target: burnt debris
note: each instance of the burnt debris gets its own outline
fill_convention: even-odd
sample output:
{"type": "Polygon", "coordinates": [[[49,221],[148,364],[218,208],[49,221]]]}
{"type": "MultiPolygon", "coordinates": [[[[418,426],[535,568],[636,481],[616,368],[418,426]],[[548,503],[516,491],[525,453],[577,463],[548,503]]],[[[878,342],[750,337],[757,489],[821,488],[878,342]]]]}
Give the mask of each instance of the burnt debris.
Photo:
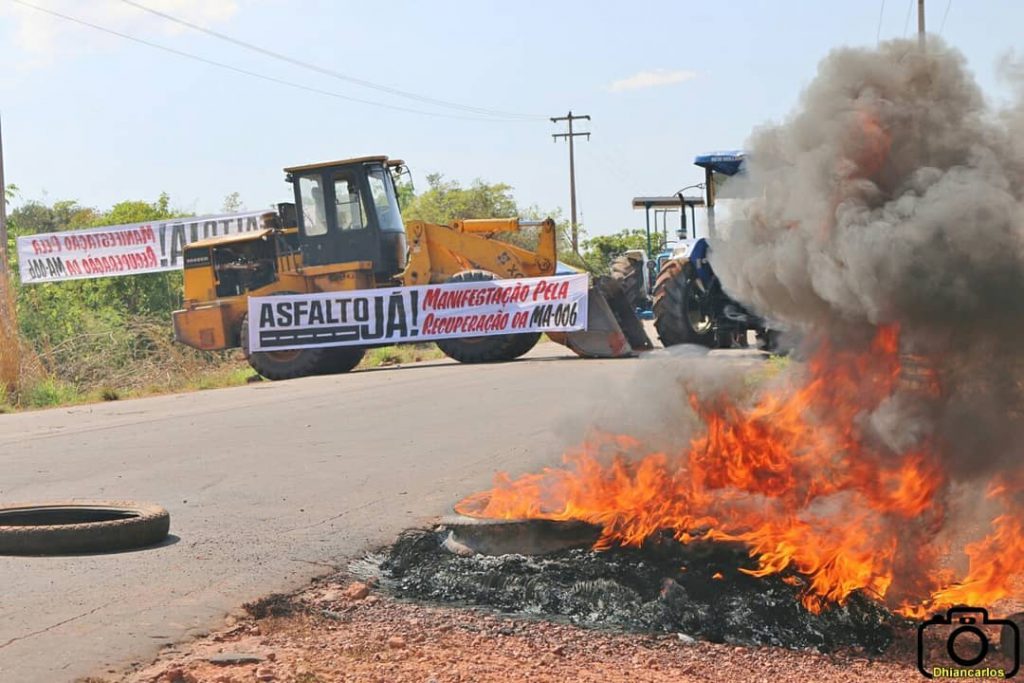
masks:
{"type": "Polygon", "coordinates": [[[444,548],[445,532],[414,530],[405,533],[386,552],[380,566],[383,586],[402,597],[491,607],[505,612],[556,617],[582,626],[681,634],[721,643],[819,649],[824,652],[853,646],[874,654],[885,650],[893,639],[893,628],[901,621],[876,601],[855,592],[845,605],[830,607],[815,615],[801,605],[799,579],[794,573],[755,578],[739,570],[755,566],[741,545],[705,542],[683,545],[669,538],[652,538],[641,548],[615,548],[605,551],[575,548],[543,555],[457,555],[444,548]]]}

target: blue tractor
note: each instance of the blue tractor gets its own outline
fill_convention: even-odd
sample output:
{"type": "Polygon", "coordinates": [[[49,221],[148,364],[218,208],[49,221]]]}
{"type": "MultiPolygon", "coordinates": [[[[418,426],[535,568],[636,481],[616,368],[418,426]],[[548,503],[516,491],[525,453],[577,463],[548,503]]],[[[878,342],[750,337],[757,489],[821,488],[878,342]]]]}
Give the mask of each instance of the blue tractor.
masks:
{"type": "MultiPolygon", "coordinates": [[[[648,308],[653,314],[654,324],[663,345],[696,344],[712,348],[747,347],[748,331],[754,331],[761,348],[774,349],[777,336],[763,318],[752,313],[725,293],[709,262],[710,245],[706,237],[696,238],[690,226],[696,227],[693,219],[696,206],[705,206],[709,236],[715,235],[714,211],[716,187],[721,181],[742,172],[743,152],[729,151],[696,156],[695,164],[705,170],[705,182],[691,187],[704,189],[704,197],[686,197],[682,191],[668,197],[636,197],[633,202],[634,208],[644,208],[648,213],[652,207],[677,207],[680,214],[679,241],[651,259],[641,250],[622,255],[612,263],[612,276],[620,281],[641,314],[648,308]],[[691,221],[686,220],[686,208],[691,212],[691,221]]],[[[650,224],[648,218],[648,244],[650,248],[650,224]]]]}

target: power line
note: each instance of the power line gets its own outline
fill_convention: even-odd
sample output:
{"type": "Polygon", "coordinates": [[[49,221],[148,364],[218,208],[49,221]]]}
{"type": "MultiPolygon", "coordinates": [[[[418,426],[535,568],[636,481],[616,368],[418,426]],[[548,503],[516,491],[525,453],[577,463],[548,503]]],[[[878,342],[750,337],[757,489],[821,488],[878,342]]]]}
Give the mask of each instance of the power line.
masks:
{"type": "Polygon", "coordinates": [[[344,100],[382,108],[429,116],[466,120],[485,121],[494,122],[498,119],[466,116],[422,110],[354,97],[277,78],[213,60],[133,36],[68,15],[32,4],[23,0],[9,0],[17,4],[137,43],[166,52],[248,76],[298,89],[344,100]]]}
{"type": "Polygon", "coordinates": [[[915,0],[909,0],[908,5],[906,16],[904,29],[903,36],[906,37],[909,27],[911,15],[915,0]]]}
{"type": "Polygon", "coordinates": [[[948,0],[947,5],[942,18],[940,25],[939,31],[939,35],[941,35],[943,31],[945,23],[949,13],[952,1],[953,0],[948,0]]]}
{"type": "Polygon", "coordinates": [[[316,64],[297,59],[227,35],[149,7],[133,0],[120,0],[124,3],[172,22],[192,29],[235,45],[293,65],[308,69],[340,80],[394,95],[433,105],[485,115],[507,118],[540,119],[545,117],[501,111],[443,100],[402,90],[344,74],[316,64]]]}
{"type": "MultiPolygon", "coordinates": [[[[7,218],[6,206],[7,198],[7,189],[4,178],[2,136],[2,132],[0,132],[0,278],[6,278],[8,274],[8,257],[7,253],[8,243],[7,218]]],[[[0,307],[5,306],[5,300],[0,296],[0,307]]],[[[4,282],[0,284],[0,291],[8,283],[4,282]]],[[[0,320],[0,325],[5,324],[0,320]]]]}
{"type": "Polygon", "coordinates": [[[884,12],[885,8],[885,0],[881,0],[881,6],[879,16],[878,24],[876,34],[876,46],[880,41],[880,34],[883,21],[884,12]]]}

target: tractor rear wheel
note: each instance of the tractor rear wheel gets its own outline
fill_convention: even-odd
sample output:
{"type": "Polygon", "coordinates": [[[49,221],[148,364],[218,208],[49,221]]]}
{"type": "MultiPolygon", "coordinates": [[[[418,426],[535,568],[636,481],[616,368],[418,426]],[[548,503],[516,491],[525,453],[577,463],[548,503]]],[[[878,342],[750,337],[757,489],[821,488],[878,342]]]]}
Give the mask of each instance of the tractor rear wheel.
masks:
{"type": "MultiPolygon", "coordinates": [[[[510,361],[528,352],[539,340],[541,334],[534,332],[520,334],[468,337],[436,340],[437,345],[445,355],[462,363],[481,363],[510,361]]],[[[447,282],[484,282],[499,279],[494,273],[482,270],[466,270],[458,273],[451,277],[447,282]]]]}
{"type": "Polygon", "coordinates": [[[613,259],[610,266],[611,278],[619,283],[627,303],[634,308],[638,307],[647,297],[643,282],[642,262],[628,256],[622,255],[613,259]]]}
{"type": "Polygon", "coordinates": [[[701,307],[701,295],[696,283],[696,276],[690,263],[683,259],[669,259],[661,269],[654,290],[654,323],[662,343],[666,347],[681,344],[697,344],[712,348],[715,342],[712,317],[701,307]]]}

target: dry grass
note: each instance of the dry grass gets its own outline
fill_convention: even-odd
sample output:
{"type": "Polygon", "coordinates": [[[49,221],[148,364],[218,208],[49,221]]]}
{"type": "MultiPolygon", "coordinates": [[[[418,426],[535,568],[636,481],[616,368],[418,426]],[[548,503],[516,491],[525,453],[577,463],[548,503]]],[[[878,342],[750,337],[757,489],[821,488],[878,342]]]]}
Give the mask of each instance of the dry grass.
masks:
{"type": "Polygon", "coordinates": [[[137,316],[125,322],[105,323],[97,321],[55,345],[40,344],[36,350],[15,335],[13,344],[4,343],[3,348],[20,349],[20,357],[14,368],[17,378],[0,397],[0,409],[26,409],[130,398],[149,395],[241,385],[254,378],[254,374],[237,352],[205,353],[174,343],[169,324],[157,318],[137,316]]]}
{"type": "MultiPolygon", "coordinates": [[[[263,380],[248,365],[238,350],[215,353],[200,352],[173,342],[167,325],[160,320],[140,317],[132,320],[128,325],[102,326],[85,331],[56,345],[33,350],[24,342],[4,343],[0,351],[8,348],[21,349],[21,359],[16,353],[13,371],[18,378],[6,392],[0,390],[0,412],[129,399],[157,395],[239,386],[263,380]]],[[[405,365],[445,357],[433,343],[383,347],[369,350],[359,367],[363,369],[405,365]]]]}

